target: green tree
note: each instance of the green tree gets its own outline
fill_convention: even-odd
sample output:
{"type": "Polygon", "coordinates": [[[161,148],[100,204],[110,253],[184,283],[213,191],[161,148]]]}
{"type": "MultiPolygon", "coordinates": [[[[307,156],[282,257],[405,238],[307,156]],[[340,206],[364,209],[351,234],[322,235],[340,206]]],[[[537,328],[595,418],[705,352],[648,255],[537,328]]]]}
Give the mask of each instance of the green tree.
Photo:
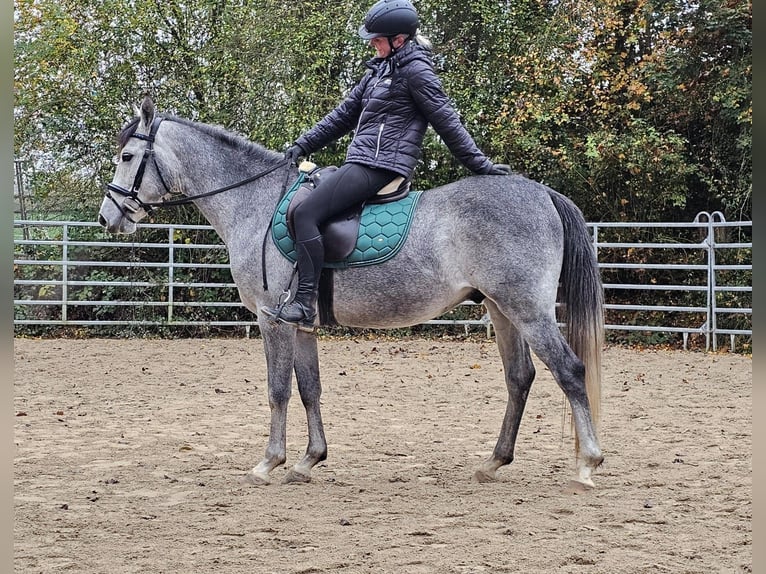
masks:
{"type": "Polygon", "coordinates": [[[750,144],[752,119],[750,45],[751,3],[738,1],[710,1],[695,6],[683,0],[662,2],[643,0],[609,0],[586,2],[563,1],[548,3],[549,19],[520,54],[510,59],[508,74],[516,73],[524,78],[517,89],[508,90],[492,137],[496,147],[512,150],[521,169],[572,196],[591,219],[652,220],[691,219],[698,210],[727,209],[735,218],[751,216],[751,179],[750,144]]]}
{"type": "MultiPolygon", "coordinates": [[[[503,161],[572,197],[592,220],[687,220],[700,209],[724,209],[730,219],[751,217],[751,2],[744,0],[523,0],[467,0],[460,3],[417,0],[424,33],[431,38],[445,88],[479,146],[496,161],[503,161]]],[[[17,156],[33,159],[38,167],[37,193],[51,211],[60,206],[97,205],[101,182],[110,180],[117,133],[145,92],[151,94],[161,110],[204,122],[221,124],[273,149],[282,149],[337,104],[364,71],[363,63],[372,53],[355,34],[367,6],[350,0],[285,3],[269,0],[195,0],[133,3],[122,0],[15,0],[15,149],[17,156]]],[[[430,131],[414,185],[424,189],[468,175],[430,131]]],[[[320,163],[340,163],[348,138],[316,155],[320,163]]]]}
{"type": "Polygon", "coordinates": [[[752,217],[752,2],[737,0],[704,0],[695,4],[675,3],[675,10],[679,13],[678,22],[663,26],[657,33],[655,56],[646,66],[647,87],[656,95],[646,118],[659,128],[671,129],[686,138],[690,162],[696,167],[687,189],[691,211],[723,209],[729,219],[748,219],[752,217]]]}
{"type": "Polygon", "coordinates": [[[338,22],[349,22],[350,2],[285,4],[271,0],[243,1],[207,1],[127,3],[123,1],[75,2],[71,0],[17,0],[15,6],[15,154],[31,158],[44,168],[40,171],[47,179],[36,187],[48,207],[91,201],[100,194],[95,184],[92,197],[80,197],[81,185],[73,195],[62,193],[56,183],[76,176],[94,183],[110,179],[117,131],[134,113],[133,107],[145,93],[151,94],[163,111],[206,122],[224,125],[277,150],[282,148],[339,100],[349,81],[348,67],[362,43],[351,44],[351,26],[338,26],[338,22]],[[54,189],[59,189],[57,198],[46,197],[54,189]]]}

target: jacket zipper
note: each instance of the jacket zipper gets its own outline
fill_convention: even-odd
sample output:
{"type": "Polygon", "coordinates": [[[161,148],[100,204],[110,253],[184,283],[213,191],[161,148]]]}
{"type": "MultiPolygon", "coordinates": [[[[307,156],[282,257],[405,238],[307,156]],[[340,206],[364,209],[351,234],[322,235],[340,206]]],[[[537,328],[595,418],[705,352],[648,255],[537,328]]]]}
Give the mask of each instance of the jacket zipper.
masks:
{"type": "MultiPolygon", "coordinates": [[[[384,121],[379,127],[376,145],[375,158],[376,160],[379,154],[382,135],[385,125],[384,121]]],[[[355,132],[355,137],[357,133],[358,134],[364,112],[366,111],[367,106],[365,105],[360,114],[355,132]]],[[[373,85],[373,91],[380,82],[388,76],[379,76],[373,85]]]]}
{"type": "MultiPolygon", "coordinates": [[[[368,100],[368,104],[364,106],[359,116],[355,132],[355,134],[358,133],[360,127],[364,112],[366,111],[367,105],[369,105],[369,101],[368,100]]],[[[379,82],[384,78],[382,77],[378,77],[373,85],[372,89],[374,90],[377,86],[379,82]]]]}

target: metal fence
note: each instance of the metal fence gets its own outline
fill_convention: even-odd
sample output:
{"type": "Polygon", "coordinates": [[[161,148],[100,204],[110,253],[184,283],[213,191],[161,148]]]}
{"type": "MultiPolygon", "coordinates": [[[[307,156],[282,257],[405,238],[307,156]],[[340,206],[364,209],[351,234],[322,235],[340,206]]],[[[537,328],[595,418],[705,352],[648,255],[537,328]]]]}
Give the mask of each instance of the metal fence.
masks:
{"type": "MultiPolygon", "coordinates": [[[[225,247],[209,225],[144,224],[128,241],[105,234],[96,223],[82,222],[18,220],[14,222],[14,323],[17,329],[30,325],[91,327],[96,326],[242,326],[249,337],[252,326],[257,327],[256,317],[241,305],[230,273],[225,247]]],[[[606,329],[629,340],[632,333],[664,339],[681,337],[685,349],[691,337],[704,340],[705,349],[718,350],[719,338],[728,338],[730,350],[737,348],[735,339],[752,340],[752,221],[727,222],[721,213],[701,213],[690,223],[589,223],[604,282],[606,329]]],[[[491,324],[486,314],[465,308],[467,302],[460,308],[426,324],[481,326],[491,333],[491,324]]]]}
{"type": "Polygon", "coordinates": [[[690,334],[704,337],[706,350],[717,350],[720,336],[729,338],[729,349],[734,349],[736,336],[752,338],[752,221],[727,222],[721,212],[701,212],[689,223],[590,223],[604,283],[606,318],[619,319],[632,311],[631,322],[606,323],[606,330],[669,333],[680,333],[686,349],[690,334]],[[652,293],[653,305],[638,305],[630,302],[634,292],[652,293]],[[662,315],[661,323],[641,323],[641,317],[662,315]],[[632,237],[632,241],[611,241],[610,237],[632,237]]]}

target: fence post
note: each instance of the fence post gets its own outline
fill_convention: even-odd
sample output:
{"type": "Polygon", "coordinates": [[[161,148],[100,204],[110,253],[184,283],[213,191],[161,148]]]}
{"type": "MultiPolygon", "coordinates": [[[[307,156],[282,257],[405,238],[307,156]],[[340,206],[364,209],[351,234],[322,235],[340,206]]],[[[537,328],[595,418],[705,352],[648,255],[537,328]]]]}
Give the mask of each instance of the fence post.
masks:
{"type": "Polygon", "coordinates": [[[716,211],[711,214],[703,211],[695,215],[694,223],[700,223],[702,218],[706,218],[707,228],[707,235],[703,243],[705,245],[707,253],[707,319],[705,324],[706,330],[706,352],[710,350],[712,338],[712,348],[713,352],[717,352],[717,308],[716,285],[716,241],[715,236],[716,222],[725,222],[725,217],[720,211],[716,211]]]}
{"type": "Polygon", "coordinates": [[[704,217],[707,222],[707,235],[701,244],[705,246],[706,254],[707,269],[706,288],[706,319],[703,326],[705,331],[706,345],[705,350],[707,353],[710,349],[711,339],[711,295],[710,284],[712,264],[715,256],[711,248],[710,239],[710,225],[711,217],[708,212],[703,211],[698,213],[694,219],[694,223],[701,223],[704,217]]]}
{"type": "Polygon", "coordinates": [[[720,211],[716,211],[709,215],[708,230],[708,240],[711,257],[709,263],[709,276],[708,287],[710,295],[710,305],[711,321],[712,341],[713,351],[717,352],[717,289],[716,266],[716,240],[715,235],[716,227],[715,223],[723,223],[726,221],[724,216],[720,211]]]}
{"type": "Polygon", "coordinates": [[[168,245],[168,296],[167,319],[168,323],[171,323],[173,319],[174,281],[174,228],[171,224],[168,231],[169,232],[168,245]]]}
{"type": "MultiPolygon", "coordinates": [[[[23,171],[24,165],[30,161],[28,160],[14,160],[14,170],[16,178],[16,193],[18,194],[20,218],[23,220],[27,220],[26,202],[25,198],[26,192],[24,185],[25,177],[23,171]]],[[[29,240],[29,232],[27,227],[25,224],[22,228],[22,235],[25,240],[29,240]]]]}
{"type": "Polygon", "coordinates": [[[62,321],[66,322],[68,313],[67,303],[68,301],[68,223],[64,223],[62,233],[62,253],[61,257],[62,261],[62,291],[61,295],[62,303],[62,321]]]}
{"type": "Polygon", "coordinates": [[[598,260],[598,241],[599,229],[597,223],[591,223],[592,231],[592,242],[594,250],[598,260]]]}

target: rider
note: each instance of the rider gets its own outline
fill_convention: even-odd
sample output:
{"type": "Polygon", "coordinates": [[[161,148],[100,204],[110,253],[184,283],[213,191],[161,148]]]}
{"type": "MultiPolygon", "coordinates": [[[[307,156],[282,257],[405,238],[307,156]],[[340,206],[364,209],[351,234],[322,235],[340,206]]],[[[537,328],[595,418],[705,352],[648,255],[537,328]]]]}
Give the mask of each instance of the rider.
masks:
{"type": "Polygon", "coordinates": [[[294,299],[283,306],[260,309],[266,314],[306,331],[313,331],[319,277],[325,256],[319,227],[331,217],[367,200],[400,175],[409,180],[421,155],[421,147],[428,124],[432,125],[453,154],[466,168],[477,174],[506,175],[512,171],[508,165],[493,163],[480,151],[451,104],[433,67],[429,42],[417,32],[419,20],[416,8],[407,0],[378,0],[368,11],[358,32],[377,52],[366,64],[368,71],[342,102],[286,150],[285,157],[295,164],[299,157],[309,155],[355,129],[344,164],[335,171],[326,175],[308,197],[295,209],[294,220],[297,259],[298,285],[294,299]]]}

